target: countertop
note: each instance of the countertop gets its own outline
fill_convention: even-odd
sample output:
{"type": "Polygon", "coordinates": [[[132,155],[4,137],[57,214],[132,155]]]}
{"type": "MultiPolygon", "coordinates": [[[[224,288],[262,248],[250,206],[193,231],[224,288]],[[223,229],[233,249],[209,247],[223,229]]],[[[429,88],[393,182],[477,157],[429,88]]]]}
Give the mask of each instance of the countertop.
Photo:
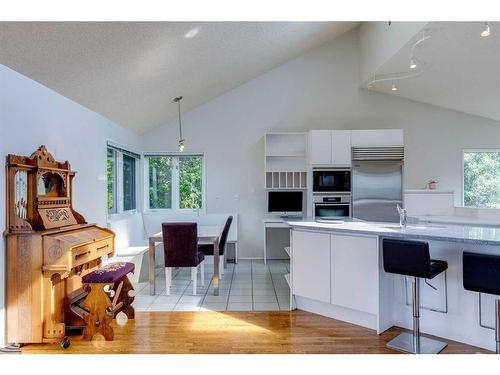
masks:
{"type": "Polygon", "coordinates": [[[496,220],[481,218],[465,216],[453,215],[411,215],[408,217],[414,218],[420,221],[440,223],[455,224],[461,225],[478,226],[496,226],[500,227],[500,220],[496,220]]]}
{"type": "Polygon", "coordinates": [[[402,230],[397,223],[384,223],[368,222],[357,220],[352,220],[335,223],[328,223],[309,220],[298,221],[292,220],[286,222],[294,229],[306,229],[324,231],[329,231],[342,233],[376,235],[379,236],[413,239],[434,240],[475,244],[500,246],[500,227],[469,225],[443,224],[408,224],[407,228],[402,230]]]}

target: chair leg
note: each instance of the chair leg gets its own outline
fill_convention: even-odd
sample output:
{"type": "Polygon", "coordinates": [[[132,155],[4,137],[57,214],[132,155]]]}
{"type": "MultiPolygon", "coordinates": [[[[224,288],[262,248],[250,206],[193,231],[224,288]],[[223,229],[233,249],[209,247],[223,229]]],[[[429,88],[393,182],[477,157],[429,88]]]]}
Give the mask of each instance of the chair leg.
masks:
{"type": "Polygon", "coordinates": [[[166,267],[165,269],[166,287],[166,295],[170,295],[171,277],[171,269],[170,267],[166,267]]]}
{"type": "Polygon", "coordinates": [[[387,344],[389,348],[408,353],[419,354],[439,354],[447,345],[447,343],[420,336],[420,278],[414,277],[412,281],[412,299],[413,321],[413,332],[412,334],[404,332],[393,339],[387,344]]]}
{"type": "Polygon", "coordinates": [[[197,267],[191,267],[191,278],[193,286],[193,295],[196,295],[197,293],[197,267]]]}
{"type": "Polygon", "coordinates": [[[500,354],[500,298],[497,298],[495,302],[496,322],[495,329],[496,329],[495,333],[496,339],[496,354],[500,354]]]}
{"type": "Polygon", "coordinates": [[[204,265],[204,261],[202,261],[200,265],[201,279],[201,285],[204,286],[205,286],[205,272],[204,274],[205,269],[204,265]]]}

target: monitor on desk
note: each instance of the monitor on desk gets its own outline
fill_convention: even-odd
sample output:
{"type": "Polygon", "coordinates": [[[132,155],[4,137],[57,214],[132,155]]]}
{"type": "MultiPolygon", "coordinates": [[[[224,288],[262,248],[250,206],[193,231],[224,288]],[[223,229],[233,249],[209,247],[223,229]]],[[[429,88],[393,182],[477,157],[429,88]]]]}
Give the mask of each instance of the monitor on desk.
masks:
{"type": "Polygon", "coordinates": [[[288,216],[286,215],[298,216],[302,215],[303,211],[303,191],[268,191],[268,212],[288,216]]]}

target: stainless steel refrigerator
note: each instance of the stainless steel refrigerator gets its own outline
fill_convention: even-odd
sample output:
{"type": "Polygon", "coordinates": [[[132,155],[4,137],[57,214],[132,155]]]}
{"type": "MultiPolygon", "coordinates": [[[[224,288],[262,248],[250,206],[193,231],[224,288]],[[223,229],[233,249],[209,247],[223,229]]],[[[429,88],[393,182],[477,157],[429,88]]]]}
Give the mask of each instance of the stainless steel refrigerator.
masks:
{"type": "Polygon", "coordinates": [[[353,217],[360,219],[369,221],[388,222],[399,222],[399,217],[396,206],[399,205],[403,206],[403,158],[404,152],[402,147],[373,147],[365,148],[357,147],[352,149],[352,203],[353,217]]]}

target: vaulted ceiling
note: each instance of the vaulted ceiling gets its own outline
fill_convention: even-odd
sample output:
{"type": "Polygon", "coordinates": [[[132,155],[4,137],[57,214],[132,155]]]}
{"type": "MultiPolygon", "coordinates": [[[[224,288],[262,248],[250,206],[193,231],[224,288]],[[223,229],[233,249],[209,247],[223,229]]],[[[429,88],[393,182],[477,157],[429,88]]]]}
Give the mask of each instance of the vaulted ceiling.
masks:
{"type": "Polygon", "coordinates": [[[358,24],[350,22],[211,22],[206,23],[164,22],[2,22],[0,26],[0,63],[48,87],[121,125],[141,134],[170,120],[176,116],[177,107],[170,102],[175,96],[183,95],[183,112],[196,107],[229,90],[309,50],[332,40],[358,24]]]}
{"type": "Polygon", "coordinates": [[[414,74],[409,67],[413,47],[414,54],[421,62],[414,77],[394,81],[390,79],[373,85],[372,90],[402,97],[500,121],[500,22],[489,22],[491,34],[486,37],[481,37],[481,33],[485,28],[485,22],[431,22],[410,40],[376,72],[381,76],[391,77],[395,73],[414,74]],[[429,38],[414,48],[415,43],[424,36],[429,38]],[[396,85],[397,91],[392,90],[392,83],[396,85]],[[419,71],[422,65],[423,69],[419,71]]]}

